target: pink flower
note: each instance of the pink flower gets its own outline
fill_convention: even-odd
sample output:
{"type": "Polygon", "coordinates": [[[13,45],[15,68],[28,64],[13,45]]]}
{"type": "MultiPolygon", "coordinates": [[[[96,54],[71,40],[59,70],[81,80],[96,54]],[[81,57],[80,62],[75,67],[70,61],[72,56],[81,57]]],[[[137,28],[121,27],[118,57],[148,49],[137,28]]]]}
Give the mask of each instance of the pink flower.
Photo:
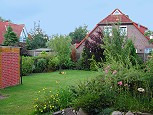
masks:
{"type": "Polygon", "coordinates": [[[113,75],[117,73],[117,70],[114,70],[112,74],[113,74],[113,75]]]}
{"type": "Polygon", "coordinates": [[[106,70],[110,69],[110,66],[108,66],[103,69],[106,70]]]}
{"type": "Polygon", "coordinates": [[[119,80],[118,85],[122,86],[120,85],[123,85],[122,81],[120,81],[119,80]]]}
{"type": "Polygon", "coordinates": [[[106,75],[108,72],[108,70],[105,70],[106,75]]]}

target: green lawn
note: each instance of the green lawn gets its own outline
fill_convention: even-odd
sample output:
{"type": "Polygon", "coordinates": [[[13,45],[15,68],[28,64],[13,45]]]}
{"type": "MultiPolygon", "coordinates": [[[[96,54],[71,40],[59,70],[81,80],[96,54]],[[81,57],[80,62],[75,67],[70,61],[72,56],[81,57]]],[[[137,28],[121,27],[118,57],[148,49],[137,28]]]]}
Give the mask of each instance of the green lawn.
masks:
{"type": "Polygon", "coordinates": [[[34,74],[33,74],[29,76],[24,76],[23,79],[23,85],[13,86],[15,87],[10,87],[3,89],[0,90],[0,94],[5,95],[8,97],[0,100],[0,115],[7,114],[12,115],[24,115],[33,114],[33,104],[34,100],[37,96],[38,93],[36,93],[44,88],[55,90],[61,87],[63,87],[62,88],[70,85],[74,85],[78,83],[79,81],[83,81],[85,80],[94,78],[95,76],[99,74],[98,72],[88,71],[69,70],[68,70],[65,70],[66,74],[59,74],[59,72],[44,73],[34,74]]]}

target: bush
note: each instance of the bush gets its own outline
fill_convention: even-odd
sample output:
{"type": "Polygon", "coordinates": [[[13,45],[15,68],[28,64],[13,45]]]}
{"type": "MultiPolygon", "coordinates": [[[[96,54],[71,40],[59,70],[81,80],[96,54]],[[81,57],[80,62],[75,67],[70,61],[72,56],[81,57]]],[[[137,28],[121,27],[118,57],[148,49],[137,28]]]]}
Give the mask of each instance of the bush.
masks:
{"type": "Polygon", "coordinates": [[[67,88],[65,89],[59,89],[58,93],[59,95],[59,100],[60,108],[63,109],[71,107],[72,102],[74,98],[74,96],[72,92],[68,89],[67,88]]]}
{"type": "Polygon", "coordinates": [[[71,92],[67,89],[61,89],[57,91],[53,92],[48,90],[49,89],[44,88],[43,90],[38,92],[38,96],[35,100],[34,105],[36,115],[37,114],[50,113],[50,114],[57,111],[61,110],[65,108],[70,107],[73,97],[71,92]]]}
{"type": "Polygon", "coordinates": [[[106,81],[102,80],[101,78],[97,77],[97,78],[90,81],[87,81],[83,83],[81,83],[75,87],[70,87],[71,91],[73,92],[75,96],[75,100],[73,102],[73,107],[77,109],[81,108],[88,113],[93,114],[100,112],[101,110],[105,108],[112,107],[114,102],[115,102],[115,98],[116,92],[111,87],[110,89],[110,85],[105,85],[106,81]]]}
{"type": "Polygon", "coordinates": [[[36,114],[45,113],[50,113],[60,110],[59,98],[59,94],[57,93],[52,93],[54,92],[47,90],[45,87],[43,90],[38,92],[38,96],[35,100],[34,104],[35,112],[36,114]]]}
{"type": "Polygon", "coordinates": [[[98,109],[100,106],[100,97],[97,92],[97,94],[92,94],[89,93],[85,94],[77,98],[73,103],[74,108],[78,110],[80,108],[84,110],[86,112],[92,114],[96,114],[98,111],[99,113],[98,109]]]}
{"type": "Polygon", "coordinates": [[[22,75],[24,76],[29,74],[32,73],[34,65],[34,61],[32,57],[26,57],[22,56],[22,75]]]}
{"type": "Polygon", "coordinates": [[[123,93],[118,95],[116,100],[115,103],[114,107],[115,109],[116,110],[125,112],[130,111],[139,111],[140,109],[141,107],[142,109],[141,105],[136,98],[127,93],[123,93]]]}
{"type": "Polygon", "coordinates": [[[47,60],[43,58],[39,59],[37,59],[35,63],[35,67],[34,72],[40,72],[38,73],[42,72],[47,71],[47,60]]]}
{"type": "Polygon", "coordinates": [[[53,71],[57,70],[57,69],[59,65],[59,61],[57,57],[55,56],[53,57],[51,57],[48,62],[48,69],[53,71]]]}

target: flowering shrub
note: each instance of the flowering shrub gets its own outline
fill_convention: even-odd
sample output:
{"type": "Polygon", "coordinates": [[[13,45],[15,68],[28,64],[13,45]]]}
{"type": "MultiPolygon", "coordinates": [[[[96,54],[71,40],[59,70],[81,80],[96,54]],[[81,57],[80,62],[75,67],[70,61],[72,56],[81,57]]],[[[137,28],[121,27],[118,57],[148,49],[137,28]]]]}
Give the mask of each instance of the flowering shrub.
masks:
{"type": "MultiPolygon", "coordinates": [[[[46,89],[47,88],[43,88],[43,90],[38,92],[38,94],[39,96],[35,99],[34,104],[35,113],[39,114],[46,113],[51,113],[61,110],[65,108],[70,107],[70,104],[72,100],[72,96],[73,97],[71,92],[69,90],[65,89],[61,89],[55,92],[58,92],[56,93],[51,91],[46,89]]],[[[56,83],[58,83],[57,80],[56,83]]]]}
{"type": "Polygon", "coordinates": [[[43,90],[38,92],[39,98],[36,98],[34,103],[35,113],[45,113],[49,112],[47,113],[52,113],[52,112],[60,110],[59,100],[59,96],[58,93],[54,94],[53,95],[52,91],[47,91],[45,87],[43,90]]]}

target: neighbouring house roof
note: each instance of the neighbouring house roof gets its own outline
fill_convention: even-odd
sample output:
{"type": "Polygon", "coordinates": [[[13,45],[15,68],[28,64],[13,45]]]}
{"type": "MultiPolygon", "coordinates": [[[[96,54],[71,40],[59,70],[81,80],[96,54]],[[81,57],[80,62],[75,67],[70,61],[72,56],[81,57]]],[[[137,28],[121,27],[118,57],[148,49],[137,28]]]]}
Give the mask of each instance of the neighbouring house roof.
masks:
{"type": "Polygon", "coordinates": [[[4,21],[0,21],[0,44],[2,44],[4,40],[4,35],[6,32],[8,26],[10,25],[15,33],[16,33],[19,38],[20,36],[22,31],[25,25],[23,24],[14,24],[7,21],[3,22],[4,21]]]}
{"type": "MultiPolygon", "coordinates": [[[[121,24],[126,24],[124,25],[129,24],[134,25],[144,36],[145,31],[149,29],[148,28],[132,21],[129,17],[130,16],[126,15],[119,10],[120,9],[115,9],[112,13],[98,23],[92,31],[88,34],[86,36],[76,47],[76,49],[80,47],[79,46],[90,36],[90,33],[91,35],[93,31],[97,28],[99,27],[97,26],[103,25],[107,25],[117,23],[119,22],[121,24]]],[[[148,40],[149,40],[149,38],[145,36],[148,40]]]]}

